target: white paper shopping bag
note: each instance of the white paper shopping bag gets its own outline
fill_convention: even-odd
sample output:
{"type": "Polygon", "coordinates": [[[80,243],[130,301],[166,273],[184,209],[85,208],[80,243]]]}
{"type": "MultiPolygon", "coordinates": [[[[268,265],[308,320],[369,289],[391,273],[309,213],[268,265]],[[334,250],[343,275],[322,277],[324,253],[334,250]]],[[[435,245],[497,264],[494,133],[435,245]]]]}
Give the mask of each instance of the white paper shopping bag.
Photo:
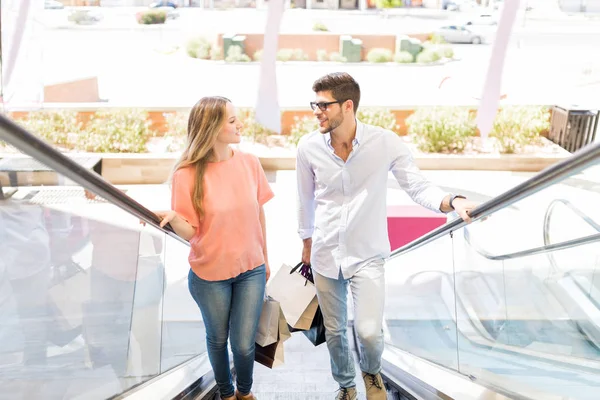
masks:
{"type": "Polygon", "coordinates": [[[269,296],[278,301],[288,324],[294,329],[305,330],[311,329],[310,328],[318,306],[316,294],[316,290],[313,283],[300,274],[298,270],[300,264],[293,268],[284,264],[270,281],[267,288],[267,292],[269,296]]]}

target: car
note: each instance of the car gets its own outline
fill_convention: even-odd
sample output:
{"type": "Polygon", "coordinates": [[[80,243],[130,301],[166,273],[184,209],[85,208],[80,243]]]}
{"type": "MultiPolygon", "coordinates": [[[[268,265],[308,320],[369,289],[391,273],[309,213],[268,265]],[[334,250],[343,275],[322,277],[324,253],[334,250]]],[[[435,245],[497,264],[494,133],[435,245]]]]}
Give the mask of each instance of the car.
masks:
{"type": "Polygon", "coordinates": [[[168,7],[174,9],[178,7],[175,1],[171,0],[160,0],[158,1],[150,4],[149,7],[152,8],[159,8],[168,7]]]}
{"type": "Polygon", "coordinates": [[[476,32],[465,26],[457,25],[443,26],[434,33],[444,38],[444,40],[450,43],[463,43],[480,44],[484,42],[484,38],[481,34],[476,32]]]}
{"type": "Polygon", "coordinates": [[[491,14],[481,14],[477,16],[473,18],[472,18],[465,22],[465,25],[477,25],[490,26],[497,25],[498,22],[496,16],[491,14]]]}
{"type": "Polygon", "coordinates": [[[45,0],[44,3],[44,8],[47,9],[64,9],[64,5],[61,3],[55,0],[45,0]]]}

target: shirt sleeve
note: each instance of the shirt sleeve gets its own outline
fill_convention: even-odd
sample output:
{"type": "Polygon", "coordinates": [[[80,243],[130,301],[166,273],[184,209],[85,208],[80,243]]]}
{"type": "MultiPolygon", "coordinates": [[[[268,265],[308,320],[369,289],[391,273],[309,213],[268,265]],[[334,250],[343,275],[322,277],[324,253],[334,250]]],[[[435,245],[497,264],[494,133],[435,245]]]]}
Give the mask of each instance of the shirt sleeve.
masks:
{"type": "Polygon", "coordinates": [[[196,228],[199,226],[199,219],[194,207],[192,198],[195,178],[195,173],[193,169],[180,169],[174,173],[172,181],[172,189],[171,208],[191,225],[196,228]]]}
{"type": "Polygon", "coordinates": [[[301,239],[311,238],[314,231],[315,207],[315,193],[314,172],[310,164],[307,159],[302,146],[298,146],[296,160],[297,188],[297,203],[298,233],[301,239]]]}
{"type": "Polygon", "coordinates": [[[386,131],[387,147],[389,149],[390,169],[401,187],[415,202],[427,208],[436,212],[441,212],[440,208],[443,200],[447,195],[442,189],[434,185],[425,178],[417,166],[409,149],[395,133],[386,131]]]}
{"type": "Polygon", "coordinates": [[[274,194],[267,179],[266,175],[258,158],[253,156],[255,163],[257,183],[257,199],[260,206],[264,205],[266,203],[274,197],[274,194]]]}

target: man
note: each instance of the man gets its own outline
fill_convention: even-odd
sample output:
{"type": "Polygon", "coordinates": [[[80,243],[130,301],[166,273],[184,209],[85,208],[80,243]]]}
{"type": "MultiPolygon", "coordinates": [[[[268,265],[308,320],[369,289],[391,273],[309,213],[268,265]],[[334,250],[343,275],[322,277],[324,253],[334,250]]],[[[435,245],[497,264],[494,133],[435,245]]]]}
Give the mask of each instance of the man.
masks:
{"type": "Polygon", "coordinates": [[[297,153],[297,172],[299,233],[304,242],[301,261],[312,265],[318,300],[323,314],[333,378],[341,385],[336,399],[343,400],[357,399],[354,364],[347,337],[347,287],[351,287],[355,309],[355,326],[362,348],[360,364],[369,400],[387,399],[380,372],[384,342],[382,328],[384,304],[384,260],[390,253],[386,215],[386,190],[389,170],[393,173],[400,185],[414,201],[430,209],[443,212],[456,211],[465,221],[470,222],[469,213],[476,205],[463,197],[446,193],[426,181],[415,164],[408,149],[396,134],[382,128],[363,124],[355,119],[360,97],[360,87],[348,73],[331,73],[317,80],[312,87],[317,96],[311,106],[319,122],[319,129],[301,138],[297,153]]]}

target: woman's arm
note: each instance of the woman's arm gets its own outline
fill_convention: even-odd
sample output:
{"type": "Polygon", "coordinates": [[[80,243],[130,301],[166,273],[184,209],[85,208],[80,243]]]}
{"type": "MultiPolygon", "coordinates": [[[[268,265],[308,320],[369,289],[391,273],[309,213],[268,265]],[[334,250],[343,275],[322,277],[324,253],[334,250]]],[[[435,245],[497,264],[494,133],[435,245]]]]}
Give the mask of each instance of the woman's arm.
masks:
{"type": "Polygon", "coordinates": [[[266,279],[268,280],[270,276],[270,268],[268,260],[267,241],[266,226],[266,222],[264,210],[263,206],[260,206],[260,210],[259,217],[262,230],[263,240],[264,244],[263,247],[263,251],[266,269],[266,279]]]}
{"type": "Polygon", "coordinates": [[[169,222],[177,235],[188,241],[194,236],[196,232],[196,228],[194,227],[188,222],[174,211],[168,211],[166,212],[156,212],[156,215],[161,219],[160,226],[163,227],[169,222]]]}

